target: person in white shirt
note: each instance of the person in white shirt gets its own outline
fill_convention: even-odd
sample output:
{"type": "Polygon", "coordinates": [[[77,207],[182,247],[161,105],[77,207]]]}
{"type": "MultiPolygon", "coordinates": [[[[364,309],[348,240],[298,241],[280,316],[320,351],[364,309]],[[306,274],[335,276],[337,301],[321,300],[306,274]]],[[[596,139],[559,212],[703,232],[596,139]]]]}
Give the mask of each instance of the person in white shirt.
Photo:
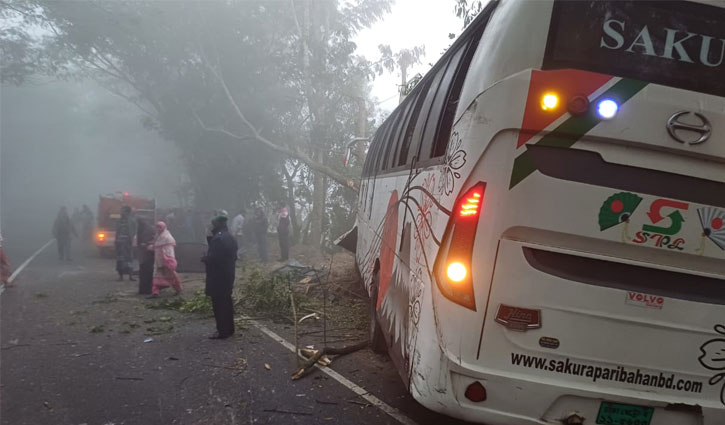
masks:
{"type": "Polygon", "coordinates": [[[242,259],[244,253],[243,242],[243,231],[244,223],[245,219],[243,215],[243,209],[239,214],[234,217],[231,224],[231,233],[235,238],[238,246],[237,255],[237,259],[242,259]]]}

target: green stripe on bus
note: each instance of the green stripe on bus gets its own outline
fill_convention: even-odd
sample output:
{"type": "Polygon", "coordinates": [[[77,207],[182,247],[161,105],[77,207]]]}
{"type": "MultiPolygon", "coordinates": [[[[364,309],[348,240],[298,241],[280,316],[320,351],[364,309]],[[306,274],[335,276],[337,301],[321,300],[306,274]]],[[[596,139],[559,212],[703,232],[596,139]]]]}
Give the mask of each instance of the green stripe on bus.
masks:
{"type": "MultiPolygon", "coordinates": [[[[593,112],[582,116],[573,116],[566,120],[553,131],[540,139],[536,144],[537,145],[566,148],[570,147],[585,134],[588,132],[602,120],[593,112]]],[[[617,101],[620,106],[644,88],[648,83],[643,81],[628,79],[622,79],[601,95],[592,101],[592,105],[596,105],[598,101],[608,97],[617,101]]],[[[528,151],[525,151],[515,159],[509,189],[513,188],[536,170],[528,151]]]]}

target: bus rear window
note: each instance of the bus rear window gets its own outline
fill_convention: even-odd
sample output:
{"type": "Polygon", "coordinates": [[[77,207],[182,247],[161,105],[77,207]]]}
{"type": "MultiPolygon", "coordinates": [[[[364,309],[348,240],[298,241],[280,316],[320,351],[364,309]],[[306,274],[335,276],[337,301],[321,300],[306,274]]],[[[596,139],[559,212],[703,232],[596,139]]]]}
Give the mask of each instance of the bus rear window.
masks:
{"type": "Polygon", "coordinates": [[[543,69],[575,68],[721,96],[725,95],[725,8],[691,2],[675,1],[652,2],[648,1],[625,2],[621,1],[567,1],[557,0],[554,4],[543,69]]]}

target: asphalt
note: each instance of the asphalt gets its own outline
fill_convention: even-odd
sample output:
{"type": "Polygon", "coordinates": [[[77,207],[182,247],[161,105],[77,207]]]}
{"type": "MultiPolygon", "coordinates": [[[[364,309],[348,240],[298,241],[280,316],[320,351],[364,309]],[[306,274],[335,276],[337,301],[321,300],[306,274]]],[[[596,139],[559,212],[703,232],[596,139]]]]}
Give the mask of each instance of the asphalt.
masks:
{"type": "MultiPolygon", "coordinates": [[[[223,341],[206,339],[213,330],[213,321],[210,317],[147,308],[150,301],[136,295],[134,283],[116,281],[112,261],[98,258],[92,252],[76,254],[75,262],[60,263],[51,247],[40,255],[20,276],[15,287],[5,290],[0,297],[0,421],[1,425],[84,424],[90,425],[217,424],[394,424],[401,423],[335,380],[318,371],[298,381],[289,379],[296,368],[294,354],[249,323],[241,321],[236,337],[223,341]]],[[[462,424],[429,411],[416,403],[407,393],[388,357],[363,350],[334,360],[332,368],[417,424],[462,424]]],[[[265,321],[266,325],[288,340],[292,337],[291,326],[265,321]]]]}

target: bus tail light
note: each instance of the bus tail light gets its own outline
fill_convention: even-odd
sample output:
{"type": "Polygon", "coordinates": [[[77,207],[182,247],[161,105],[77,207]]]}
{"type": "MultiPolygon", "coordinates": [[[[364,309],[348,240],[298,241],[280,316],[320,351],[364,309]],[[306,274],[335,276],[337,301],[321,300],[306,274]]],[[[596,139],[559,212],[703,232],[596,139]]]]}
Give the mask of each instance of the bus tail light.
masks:
{"type": "Polygon", "coordinates": [[[472,256],[478,222],[482,211],[486,184],[480,181],[468,190],[457,200],[445,233],[439,254],[434,265],[435,280],[441,293],[452,301],[469,309],[476,310],[473,284],[472,267],[472,256]]]}
{"type": "Polygon", "coordinates": [[[107,238],[106,237],[105,233],[97,233],[97,238],[99,241],[103,241],[107,238]]]}

